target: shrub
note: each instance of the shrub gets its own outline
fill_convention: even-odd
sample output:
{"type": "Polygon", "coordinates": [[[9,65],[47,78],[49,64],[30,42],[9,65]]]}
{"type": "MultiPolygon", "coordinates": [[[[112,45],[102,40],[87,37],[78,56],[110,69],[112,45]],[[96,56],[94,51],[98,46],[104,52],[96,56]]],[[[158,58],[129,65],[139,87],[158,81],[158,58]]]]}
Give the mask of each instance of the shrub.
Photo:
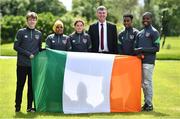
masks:
{"type": "MultiPolygon", "coordinates": [[[[64,32],[64,34],[68,35],[73,32],[74,28],[73,27],[73,23],[75,18],[69,13],[66,14],[62,16],[54,16],[52,13],[48,12],[49,13],[44,13],[38,14],[38,20],[36,28],[42,32],[43,36],[43,41],[45,40],[47,36],[53,32],[52,29],[54,23],[57,19],[61,19],[63,22],[65,27],[64,32]]],[[[0,22],[1,28],[1,34],[2,42],[0,43],[13,42],[16,35],[16,32],[21,28],[26,27],[26,20],[25,16],[15,16],[12,15],[8,16],[3,16],[0,22]]]]}

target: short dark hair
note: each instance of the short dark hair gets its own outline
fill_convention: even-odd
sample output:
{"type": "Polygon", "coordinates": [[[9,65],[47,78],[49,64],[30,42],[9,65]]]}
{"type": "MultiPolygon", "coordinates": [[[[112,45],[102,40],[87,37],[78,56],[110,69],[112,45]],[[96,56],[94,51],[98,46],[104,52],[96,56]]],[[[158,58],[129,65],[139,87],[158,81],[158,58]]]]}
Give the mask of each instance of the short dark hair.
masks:
{"type": "Polygon", "coordinates": [[[152,18],[152,13],[150,12],[146,12],[141,16],[145,17],[143,16],[150,16],[148,17],[152,18]]]}
{"type": "Polygon", "coordinates": [[[100,11],[106,10],[108,9],[104,6],[99,6],[98,8],[97,6],[97,11],[102,10],[100,11]]]}
{"type": "Polygon", "coordinates": [[[133,19],[133,15],[131,14],[125,14],[124,13],[123,18],[127,17],[131,18],[132,21],[133,19]]]}
{"type": "Polygon", "coordinates": [[[36,13],[34,12],[28,12],[26,15],[26,19],[29,20],[27,19],[31,17],[36,19],[36,21],[38,17],[36,13]]]}
{"type": "Polygon", "coordinates": [[[75,27],[77,23],[80,22],[84,25],[84,21],[80,19],[77,19],[74,23],[74,25],[75,27]]]}

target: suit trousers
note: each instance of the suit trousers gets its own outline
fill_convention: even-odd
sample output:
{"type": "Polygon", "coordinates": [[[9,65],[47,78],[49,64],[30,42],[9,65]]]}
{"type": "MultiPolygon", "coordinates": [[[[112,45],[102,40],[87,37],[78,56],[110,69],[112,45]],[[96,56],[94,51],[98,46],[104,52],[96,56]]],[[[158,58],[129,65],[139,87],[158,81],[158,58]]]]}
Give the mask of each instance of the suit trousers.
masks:
{"type": "Polygon", "coordinates": [[[27,75],[28,77],[28,83],[27,98],[27,109],[33,108],[32,107],[33,98],[32,83],[32,74],[31,67],[25,66],[17,66],[17,71],[16,69],[17,77],[16,91],[15,106],[16,108],[20,108],[21,107],[22,97],[24,87],[26,80],[27,75]]]}

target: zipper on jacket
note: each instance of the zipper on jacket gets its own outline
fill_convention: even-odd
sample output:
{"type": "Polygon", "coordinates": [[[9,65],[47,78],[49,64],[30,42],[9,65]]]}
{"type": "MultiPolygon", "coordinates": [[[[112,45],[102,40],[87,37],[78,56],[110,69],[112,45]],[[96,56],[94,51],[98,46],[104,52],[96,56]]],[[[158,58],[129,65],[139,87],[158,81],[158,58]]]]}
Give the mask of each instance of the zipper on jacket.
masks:
{"type": "Polygon", "coordinates": [[[126,36],[126,40],[129,40],[129,33],[127,29],[126,36]]]}
{"type": "Polygon", "coordinates": [[[80,35],[80,33],[78,38],[79,38],[78,40],[80,44],[80,35]]]}
{"type": "Polygon", "coordinates": [[[32,29],[31,32],[31,40],[33,40],[32,35],[32,29]]]}
{"type": "Polygon", "coordinates": [[[58,36],[58,45],[59,43],[59,34],[58,36]]]}

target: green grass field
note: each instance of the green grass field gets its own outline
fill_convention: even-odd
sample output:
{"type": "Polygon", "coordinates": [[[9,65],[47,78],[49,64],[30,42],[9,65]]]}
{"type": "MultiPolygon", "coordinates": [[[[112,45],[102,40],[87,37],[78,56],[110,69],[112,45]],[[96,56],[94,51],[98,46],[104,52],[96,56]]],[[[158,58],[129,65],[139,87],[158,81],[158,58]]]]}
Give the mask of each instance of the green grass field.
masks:
{"type": "MultiPolygon", "coordinates": [[[[165,46],[159,50],[161,51],[157,53],[157,59],[166,60],[180,60],[180,44],[179,46],[180,42],[180,37],[167,37],[165,44],[165,46]]],[[[162,45],[162,40],[161,43],[162,45]]]]}
{"type": "MultiPolygon", "coordinates": [[[[17,54],[15,50],[13,48],[14,43],[13,45],[13,43],[10,43],[6,44],[0,45],[0,56],[16,56],[17,54]]],[[[42,47],[44,48],[45,47],[45,43],[43,41],[42,47]]]]}
{"type": "MultiPolygon", "coordinates": [[[[0,118],[64,118],[73,118],[77,119],[82,118],[100,118],[104,119],[108,118],[110,119],[112,118],[117,119],[122,118],[133,119],[135,118],[140,119],[163,118],[161,119],[168,118],[180,118],[180,79],[180,70],[177,69],[180,67],[180,37],[169,37],[166,39],[166,43],[163,49],[161,48],[157,55],[157,59],[161,60],[156,61],[156,65],[154,75],[154,103],[155,109],[151,112],[129,113],[110,113],[92,114],[70,115],[65,115],[61,113],[26,113],[26,93],[27,91],[25,86],[23,97],[22,110],[20,113],[14,113],[14,103],[16,84],[16,61],[14,58],[10,59],[0,59],[0,73],[1,71],[0,78],[0,118]]],[[[0,45],[0,56],[16,56],[16,52],[13,49],[13,43],[9,43],[11,44],[6,44],[0,45]]]]}
{"type": "MultiPolygon", "coordinates": [[[[161,47],[160,52],[157,53],[157,59],[166,60],[180,60],[180,37],[167,37],[165,45],[163,49],[161,47]]],[[[16,52],[13,49],[13,43],[9,43],[11,44],[6,44],[0,45],[0,56],[16,56],[16,52]]],[[[43,48],[45,46],[44,42],[43,44],[43,48]]]]}
{"type": "Polygon", "coordinates": [[[128,113],[107,113],[89,114],[71,115],[67,115],[60,113],[26,113],[26,93],[27,91],[25,86],[24,92],[21,112],[19,113],[15,113],[14,110],[14,103],[16,84],[16,61],[15,57],[10,59],[0,59],[0,92],[0,118],[58,118],[67,119],[71,118],[80,119],[78,118],[87,119],[91,118],[98,119],[121,119],[119,118],[126,119],[152,119],[150,118],[164,119],[175,118],[179,119],[180,117],[180,70],[177,68],[180,67],[180,61],[161,61],[163,60],[156,61],[156,65],[155,69],[153,82],[154,84],[154,100],[153,98],[154,106],[154,111],[150,112],[128,113]]]}

